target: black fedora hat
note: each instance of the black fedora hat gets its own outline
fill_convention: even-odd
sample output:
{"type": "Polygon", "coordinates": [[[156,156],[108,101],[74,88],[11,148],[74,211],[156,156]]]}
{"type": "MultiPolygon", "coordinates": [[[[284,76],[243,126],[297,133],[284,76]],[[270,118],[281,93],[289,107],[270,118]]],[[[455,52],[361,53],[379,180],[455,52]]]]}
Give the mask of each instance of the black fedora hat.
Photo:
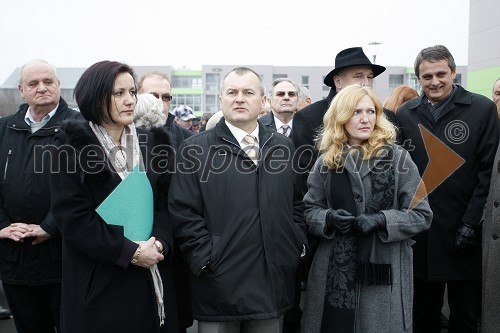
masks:
{"type": "Polygon", "coordinates": [[[371,66],[374,76],[375,77],[384,72],[386,68],[380,65],[372,64],[368,58],[364,53],[361,47],[354,47],[343,50],[336,55],[335,62],[335,68],[326,76],[324,80],[324,84],[331,87],[334,87],[333,79],[334,75],[338,75],[339,71],[345,68],[353,66],[359,66],[366,65],[371,66]]]}

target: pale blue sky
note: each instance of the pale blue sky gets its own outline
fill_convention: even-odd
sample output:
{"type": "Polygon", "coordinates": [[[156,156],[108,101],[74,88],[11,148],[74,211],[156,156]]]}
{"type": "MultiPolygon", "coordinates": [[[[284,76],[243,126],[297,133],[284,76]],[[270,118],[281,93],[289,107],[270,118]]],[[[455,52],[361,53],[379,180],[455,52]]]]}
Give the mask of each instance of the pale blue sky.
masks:
{"type": "Polygon", "coordinates": [[[446,1],[442,0],[352,0],[346,1],[306,0],[253,0],[249,1],[219,0],[206,1],[198,0],[135,0],[88,0],[84,1],[68,0],[37,1],[33,0],[4,0],[0,6],[0,86],[15,68],[34,58],[42,58],[59,67],[85,67],[103,59],[123,61],[131,65],[169,65],[195,68],[204,64],[317,66],[334,65],[335,55],[344,48],[355,46],[367,47],[368,42],[381,42],[377,57],[377,63],[388,66],[412,66],[416,55],[422,48],[441,43],[450,49],[458,65],[467,65],[469,0],[446,1]]]}

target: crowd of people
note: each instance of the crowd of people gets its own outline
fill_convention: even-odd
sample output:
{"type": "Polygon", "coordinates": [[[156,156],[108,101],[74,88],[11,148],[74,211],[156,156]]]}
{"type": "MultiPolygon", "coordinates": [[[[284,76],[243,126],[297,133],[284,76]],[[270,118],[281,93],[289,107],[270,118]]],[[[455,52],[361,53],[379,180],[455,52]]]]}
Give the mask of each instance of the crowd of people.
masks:
{"type": "Polygon", "coordinates": [[[88,68],[77,82],[74,93],[79,111],[72,110],[63,99],[56,67],[43,60],[33,60],[20,67],[19,91],[25,102],[14,115],[0,119],[0,164],[4,175],[0,185],[0,274],[9,309],[0,307],[0,319],[12,316],[18,332],[186,332],[196,319],[199,333],[441,332],[440,320],[446,289],[449,307],[449,332],[497,332],[500,322],[496,310],[500,304],[499,214],[500,134],[500,79],[494,83],[492,101],[453,83],[457,69],[451,52],[440,44],[419,51],[414,68],[421,87],[421,93],[408,86],[397,87],[383,105],[372,89],[373,79],[384,72],[386,67],[372,63],[359,46],[339,51],[333,69],[324,77],[324,84],[331,88],[327,98],[313,103],[308,89],[287,78],[276,79],[266,92],[259,73],[248,67],[236,67],[223,77],[220,87],[220,112],[197,117],[190,106],[180,105],[169,113],[172,94],[170,80],[163,72],[150,72],[137,79],[132,67],[118,61],[99,61],[88,68]]]}

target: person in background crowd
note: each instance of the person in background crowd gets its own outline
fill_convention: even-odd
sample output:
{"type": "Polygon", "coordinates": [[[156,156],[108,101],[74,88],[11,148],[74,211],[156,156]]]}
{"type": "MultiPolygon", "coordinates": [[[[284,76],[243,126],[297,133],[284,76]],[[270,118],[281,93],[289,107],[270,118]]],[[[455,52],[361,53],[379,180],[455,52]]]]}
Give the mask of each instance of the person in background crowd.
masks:
{"type": "Polygon", "coordinates": [[[209,119],[212,117],[213,113],[208,112],[204,112],[202,116],[200,122],[200,132],[205,131],[206,129],[206,125],[209,119]]]}
{"type": "Polygon", "coordinates": [[[189,130],[191,128],[193,121],[196,117],[193,112],[192,108],[188,106],[184,105],[180,105],[173,109],[175,118],[174,120],[175,124],[179,126],[189,130]]]}
{"type": "Polygon", "coordinates": [[[171,191],[177,194],[169,197],[169,212],[174,222],[175,234],[184,258],[192,272],[192,299],[193,315],[198,321],[198,333],[222,332],[278,333],[282,331],[283,314],[292,307],[294,300],[296,271],[301,255],[305,254],[307,244],[300,188],[296,184],[292,161],[294,151],[292,143],[287,137],[268,131],[257,119],[265,101],[264,88],[258,74],[249,68],[241,67],[232,70],[223,78],[220,99],[223,116],[214,128],[184,141],[177,159],[179,170],[173,175],[171,191]]]}
{"type": "Polygon", "coordinates": [[[49,180],[50,158],[43,158],[39,147],[51,146],[62,121],[79,117],[79,113],[69,108],[66,102],[61,97],[60,83],[55,67],[43,60],[32,60],[21,67],[18,89],[26,104],[21,104],[18,113],[0,119],[0,164],[2,168],[2,180],[0,184],[0,274],[8,304],[13,316],[17,331],[21,333],[53,333],[56,328],[60,332],[61,260],[62,252],[60,234],[56,219],[51,212],[51,207],[49,180]]]}
{"type": "Polygon", "coordinates": [[[192,122],[191,126],[189,130],[196,134],[200,132],[200,127],[201,127],[200,123],[201,119],[197,117],[193,119],[192,122]]]}
{"type": "Polygon", "coordinates": [[[324,128],[320,136],[320,155],[308,179],[308,190],[304,198],[306,209],[305,215],[310,232],[321,239],[312,264],[307,290],[302,331],[306,333],[337,332],[412,332],[412,310],[411,303],[413,295],[412,274],[412,236],[429,228],[432,220],[432,212],[425,198],[425,190],[418,190],[421,180],[418,170],[406,150],[394,144],[395,130],[390,122],[384,117],[381,103],[370,88],[352,84],[337,93],[325,115],[324,128]]]}
{"type": "Polygon", "coordinates": [[[493,87],[492,95],[492,99],[494,103],[498,104],[500,101],[500,78],[496,80],[493,87]]]}
{"type": "MultiPolygon", "coordinates": [[[[101,61],[90,66],[82,75],[76,85],[74,95],[84,120],[64,123],[56,139],[57,153],[53,150],[53,165],[59,166],[58,171],[51,174],[52,212],[59,224],[63,240],[62,332],[177,332],[178,328],[174,285],[170,260],[173,247],[172,227],[166,207],[169,186],[168,151],[160,147],[169,145],[168,137],[158,137],[147,131],[135,127],[133,121],[137,95],[136,83],[133,69],[125,64],[113,61],[101,61]],[[130,225],[121,225],[122,220],[105,220],[97,209],[111,194],[115,195],[118,188],[137,168],[140,172],[136,174],[143,176],[151,197],[137,196],[136,187],[123,194],[127,206],[141,200],[150,200],[139,204],[145,215],[149,210],[151,220],[146,216],[134,221],[136,228],[144,230],[145,239],[132,239],[130,225]]],[[[116,212],[124,207],[113,207],[116,212]]]]}
{"type": "Polygon", "coordinates": [[[263,107],[260,112],[258,118],[259,119],[263,117],[272,112],[270,103],[266,98],[266,100],[263,107]]]}
{"type": "Polygon", "coordinates": [[[294,115],[297,111],[298,95],[299,87],[292,81],[285,78],[274,80],[269,90],[268,98],[271,108],[271,112],[259,118],[261,123],[273,131],[275,131],[288,137],[290,135],[293,125],[293,119],[294,115]]]}
{"type": "Polygon", "coordinates": [[[297,107],[297,111],[301,110],[312,103],[312,99],[311,98],[309,89],[303,85],[299,86],[298,100],[297,107]]]}
{"type": "Polygon", "coordinates": [[[167,118],[165,126],[170,136],[171,144],[174,149],[177,149],[181,142],[186,138],[194,134],[187,129],[179,126],[174,126],[175,122],[174,123],[175,116],[171,113],[169,111],[172,98],[170,81],[167,74],[158,71],[155,71],[144,74],[139,80],[138,85],[138,90],[139,94],[146,93],[150,93],[163,102],[163,111],[167,118]]]}
{"type": "Polygon", "coordinates": [[[384,108],[395,113],[399,107],[406,102],[419,96],[416,90],[407,85],[400,85],[393,90],[391,94],[387,99],[384,105],[384,108]]]}
{"type": "Polygon", "coordinates": [[[415,237],[414,254],[414,282],[415,286],[414,309],[414,328],[416,333],[427,333],[440,332],[440,315],[444,300],[444,291],[447,286],[449,310],[449,332],[477,332],[480,314],[481,294],[481,218],[486,202],[494,158],[500,137],[498,125],[498,117],[494,103],[486,97],[469,92],[462,87],[453,83],[456,75],[456,67],[453,56],[445,46],[437,45],[422,49],[416,57],[414,69],[423,91],[421,97],[407,102],[398,109],[396,114],[400,128],[401,142],[408,142],[406,146],[422,177],[437,183],[433,188],[428,188],[430,205],[434,214],[431,228],[415,237]],[[443,167],[448,167],[449,172],[443,175],[443,167]]]}
{"type": "Polygon", "coordinates": [[[500,78],[496,80],[493,87],[492,98],[493,102],[496,104],[499,117],[500,117],[500,78]]]}

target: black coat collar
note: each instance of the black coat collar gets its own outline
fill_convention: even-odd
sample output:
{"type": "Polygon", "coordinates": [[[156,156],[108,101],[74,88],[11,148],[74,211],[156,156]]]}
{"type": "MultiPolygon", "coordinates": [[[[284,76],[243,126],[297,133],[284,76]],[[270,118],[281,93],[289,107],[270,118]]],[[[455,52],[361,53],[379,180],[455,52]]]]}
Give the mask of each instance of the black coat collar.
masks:
{"type": "MultiPolygon", "coordinates": [[[[46,129],[52,129],[58,126],[60,122],[67,118],[68,116],[67,112],[68,106],[64,99],[60,98],[58,107],[53,117],[51,117],[47,124],[40,129],[37,133],[40,132],[39,134],[43,133],[46,129]]],[[[30,130],[30,126],[26,123],[25,118],[29,105],[23,102],[20,106],[16,114],[14,114],[7,125],[8,127],[23,130],[30,130]]]]}

